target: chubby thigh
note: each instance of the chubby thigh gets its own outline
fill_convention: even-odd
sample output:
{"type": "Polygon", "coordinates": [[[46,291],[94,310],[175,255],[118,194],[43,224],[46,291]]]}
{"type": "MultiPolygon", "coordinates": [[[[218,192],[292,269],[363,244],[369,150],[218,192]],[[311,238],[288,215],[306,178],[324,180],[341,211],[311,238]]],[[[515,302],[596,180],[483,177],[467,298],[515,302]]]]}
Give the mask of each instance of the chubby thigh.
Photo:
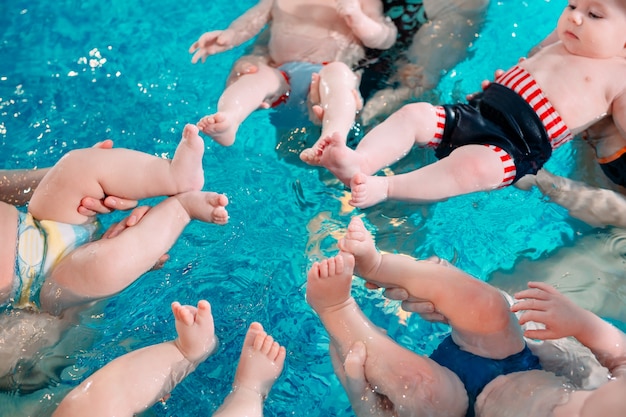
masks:
{"type": "Polygon", "coordinates": [[[460,380],[454,373],[425,356],[419,355],[394,343],[378,354],[373,354],[372,349],[368,349],[368,358],[365,365],[365,371],[367,379],[376,392],[388,397],[394,405],[398,416],[431,416],[435,415],[464,417],[468,406],[468,399],[464,386],[460,380]]]}

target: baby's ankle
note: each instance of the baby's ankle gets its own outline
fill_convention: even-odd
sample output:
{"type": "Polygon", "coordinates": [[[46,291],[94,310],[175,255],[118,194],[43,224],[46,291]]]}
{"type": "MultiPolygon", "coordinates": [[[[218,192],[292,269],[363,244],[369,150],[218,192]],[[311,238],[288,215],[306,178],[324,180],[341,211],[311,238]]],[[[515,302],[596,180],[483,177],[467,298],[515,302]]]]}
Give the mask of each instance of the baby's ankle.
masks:
{"type": "Polygon", "coordinates": [[[359,256],[355,256],[355,270],[358,275],[365,278],[370,277],[374,275],[378,269],[382,261],[382,254],[374,247],[372,251],[367,253],[362,254],[359,256]]]}
{"type": "Polygon", "coordinates": [[[264,402],[269,392],[265,392],[257,385],[262,385],[262,383],[257,384],[253,384],[253,387],[247,385],[249,384],[235,381],[235,383],[233,384],[231,392],[240,395],[245,396],[249,396],[253,398],[259,398],[264,402]]]}

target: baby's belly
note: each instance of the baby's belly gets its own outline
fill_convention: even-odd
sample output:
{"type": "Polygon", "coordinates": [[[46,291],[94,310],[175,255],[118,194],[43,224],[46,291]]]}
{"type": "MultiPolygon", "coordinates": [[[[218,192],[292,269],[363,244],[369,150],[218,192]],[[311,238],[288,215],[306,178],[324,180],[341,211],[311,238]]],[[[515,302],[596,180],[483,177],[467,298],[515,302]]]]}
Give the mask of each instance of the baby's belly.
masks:
{"type": "Polygon", "coordinates": [[[316,63],[321,63],[335,61],[340,55],[340,50],[333,45],[329,45],[329,42],[319,41],[314,41],[307,37],[290,36],[288,40],[284,38],[280,40],[271,42],[270,49],[273,60],[278,64],[295,61],[302,61],[316,63]]]}

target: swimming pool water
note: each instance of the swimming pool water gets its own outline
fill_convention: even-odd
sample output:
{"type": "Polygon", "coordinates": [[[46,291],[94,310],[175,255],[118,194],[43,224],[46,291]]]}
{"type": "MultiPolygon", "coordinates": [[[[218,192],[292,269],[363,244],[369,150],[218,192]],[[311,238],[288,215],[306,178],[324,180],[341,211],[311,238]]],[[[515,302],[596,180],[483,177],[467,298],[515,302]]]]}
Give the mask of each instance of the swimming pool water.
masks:
{"type": "MultiPolygon", "coordinates": [[[[181,384],[165,404],[157,404],[146,415],[206,416],[217,408],[229,390],[244,333],[250,321],[259,321],[289,351],[284,373],[269,395],[265,416],[352,416],[347,399],[332,371],[327,352],[328,336],[305,301],[305,274],[312,261],[335,253],[335,239],[354,214],[363,215],[382,249],[423,257],[435,253],[484,280],[495,271],[512,268],[520,259],[539,260],[591,229],[567,216],[564,210],[543,200],[538,194],[512,188],[456,198],[428,206],[389,202],[370,209],[349,211],[344,188],[327,173],[301,164],[296,154],[315,138],[316,129],[308,125],[299,130],[278,129],[270,123],[269,111],[258,111],[241,126],[236,144],[226,149],[207,140],[205,158],[206,188],[229,195],[230,224],[220,227],[196,222],[189,226],[170,253],[171,259],[162,270],[148,273],[129,288],[83,316],[83,327],[75,331],[86,347],[76,348],[77,364],[64,372],[61,385],[21,398],[0,395],[0,415],[48,414],[54,399],[108,361],[128,351],[174,337],[170,302],[194,303],[203,297],[212,303],[221,348],[181,384]]],[[[116,146],[133,148],[157,155],[171,156],[185,124],[213,111],[232,62],[244,49],[239,48],[208,59],[206,65],[191,65],[187,48],[202,32],[223,27],[256,2],[249,0],[235,2],[190,0],[183,5],[170,0],[141,1],[111,0],[106,2],[62,0],[56,2],[8,0],[0,14],[0,144],[4,168],[48,167],[70,149],[89,146],[105,138],[114,138],[116,146]]],[[[565,0],[506,1],[491,1],[487,23],[469,58],[446,74],[438,89],[443,100],[456,100],[473,91],[498,68],[509,67],[553,28],[565,0]]],[[[405,321],[398,317],[398,305],[386,302],[378,293],[366,292],[358,281],[353,291],[366,313],[402,344],[421,353],[430,353],[447,328],[426,323],[413,315],[405,321]]],[[[577,149],[567,144],[556,152],[548,167],[565,175],[577,149]]],[[[429,151],[414,151],[411,164],[430,162],[433,157],[429,151]]],[[[398,170],[412,166],[405,162],[398,170]]]]}

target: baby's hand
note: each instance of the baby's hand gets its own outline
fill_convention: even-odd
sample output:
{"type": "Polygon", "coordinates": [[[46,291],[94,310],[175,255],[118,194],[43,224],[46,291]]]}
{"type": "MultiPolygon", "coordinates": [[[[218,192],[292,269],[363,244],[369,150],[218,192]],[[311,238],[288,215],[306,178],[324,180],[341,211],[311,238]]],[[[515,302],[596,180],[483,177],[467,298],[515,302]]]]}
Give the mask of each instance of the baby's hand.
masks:
{"type": "Polygon", "coordinates": [[[515,293],[515,298],[519,300],[511,307],[511,311],[516,312],[523,311],[519,319],[520,326],[531,321],[544,324],[546,329],[527,330],[524,336],[544,340],[551,340],[571,336],[575,337],[580,330],[581,324],[585,310],[576,304],[549,284],[541,282],[528,282],[528,289],[515,293]]]}
{"type": "Polygon", "coordinates": [[[352,27],[353,21],[355,17],[363,14],[360,4],[359,0],[337,0],[337,4],[336,8],[339,15],[343,17],[345,21],[348,26],[352,27]]]}
{"type": "Polygon", "coordinates": [[[192,63],[196,63],[200,60],[204,63],[207,57],[210,55],[216,54],[231,49],[234,45],[232,44],[233,34],[230,30],[218,30],[204,33],[197,41],[193,43],[189,49],[189,53],[193,53],[192,63]]]}

